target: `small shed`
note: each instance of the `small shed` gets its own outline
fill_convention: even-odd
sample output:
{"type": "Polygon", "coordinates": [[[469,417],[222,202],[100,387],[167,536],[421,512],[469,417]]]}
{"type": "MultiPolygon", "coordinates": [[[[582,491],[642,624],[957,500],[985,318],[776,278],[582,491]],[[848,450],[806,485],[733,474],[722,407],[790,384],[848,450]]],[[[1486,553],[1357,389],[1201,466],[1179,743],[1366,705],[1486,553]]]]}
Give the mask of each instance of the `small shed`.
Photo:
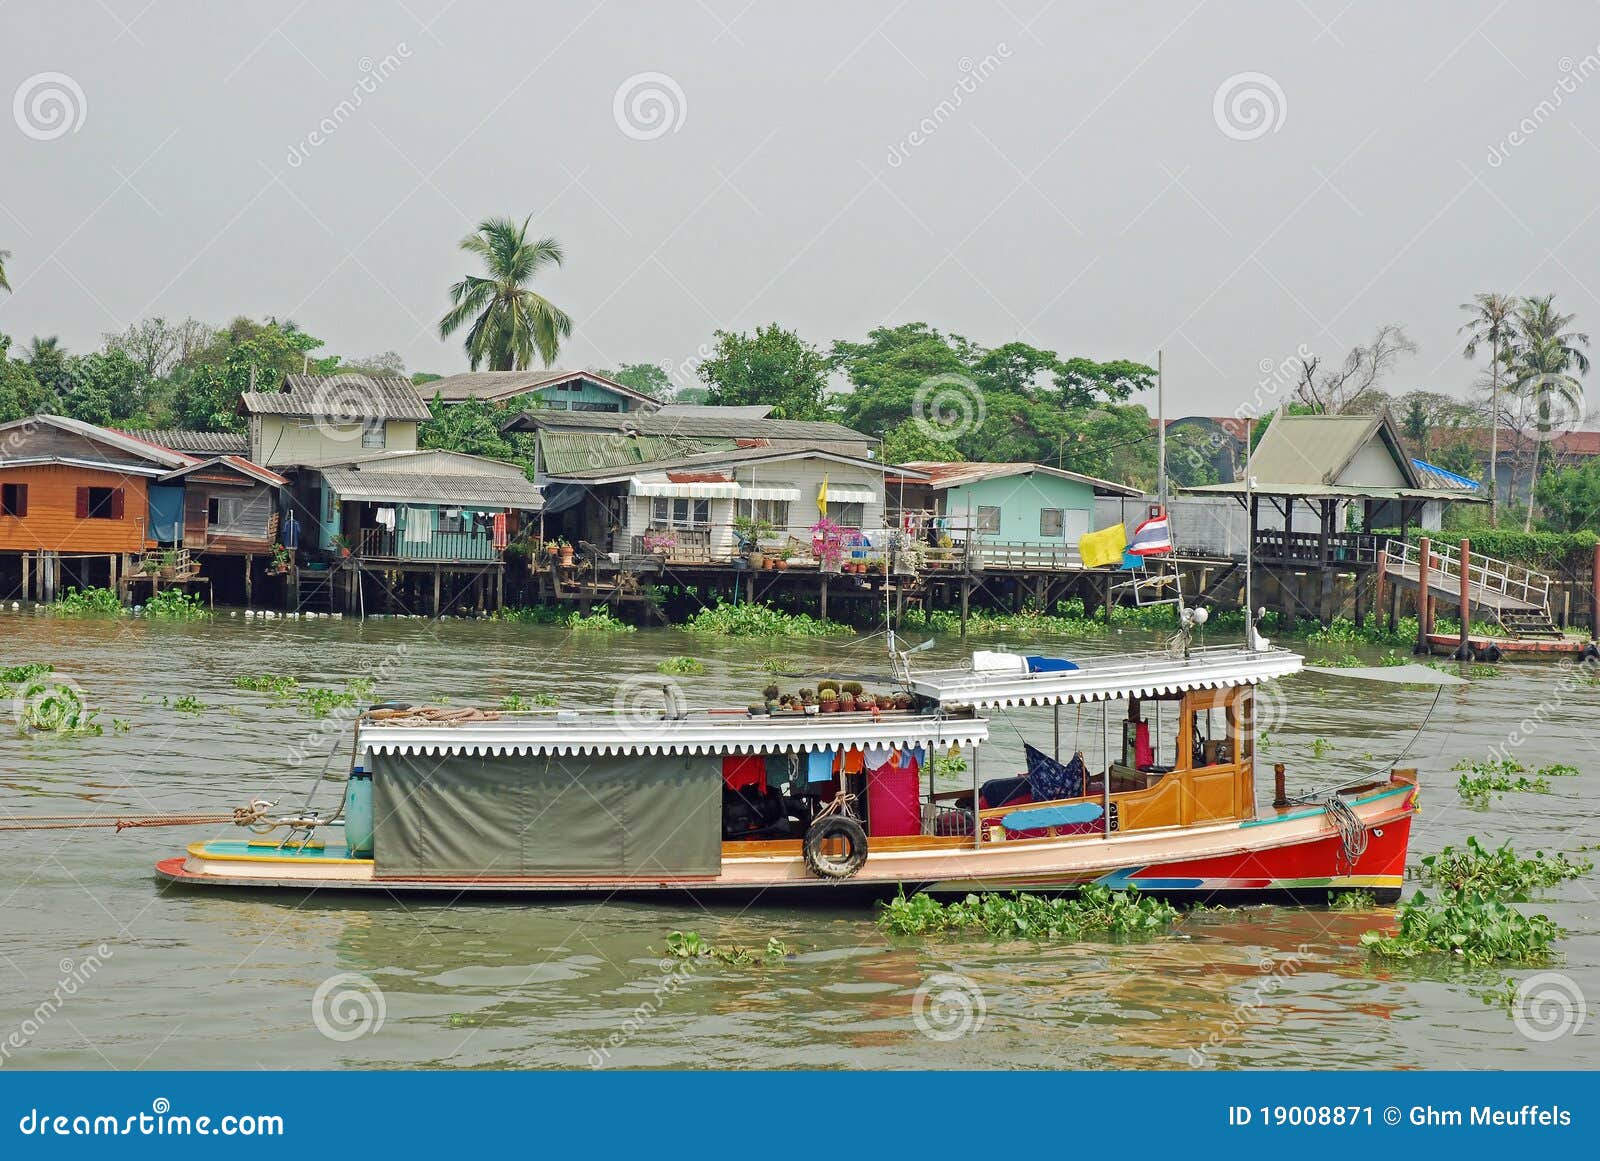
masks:
{"type": "Polygon", "coordinates": [[[891,513],[902,522],[937,537],[948,535],[954,544],[977,538],[988,545],[1002,544],[1075,550],[1078,539],[1093,528],[1097,496],[1140,496],[1138,488],[1045,465],[1023,462],[999,463],[913,461],[901,466],[909,471],[886,480],[891,513]]]}
{"type": "Polygon", "coordinates": [[[151,489],[151,516],[152,538],[165,543],[180,544],[196,552],[236,555],[270,552],[275,542],[279,521],[279,496],[288,483],[286,478],[236,455],[220,455],[164,474],[151,489]],[[159,510],[163,489],[181,489],[181,522],[164,523],[159,510]]]}

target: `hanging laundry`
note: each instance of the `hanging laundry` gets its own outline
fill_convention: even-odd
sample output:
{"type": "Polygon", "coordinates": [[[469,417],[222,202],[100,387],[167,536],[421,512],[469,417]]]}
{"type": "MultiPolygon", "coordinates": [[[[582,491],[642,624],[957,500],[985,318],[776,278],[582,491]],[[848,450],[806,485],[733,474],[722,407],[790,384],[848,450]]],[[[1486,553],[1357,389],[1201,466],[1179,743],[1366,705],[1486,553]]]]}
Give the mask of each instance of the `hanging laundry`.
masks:
{"type": "Polygon", "coordinates": [[[833,779],[834,765],[836,756],[833,750],[817,750],[808,752],[807,757],[807,783],[829,782],[833,779]]]}
{"type": "Polygon", "coordinates": [[[508,543],[507,515],[504,511],[493,514],[492,523],[492,547],[497,551],[505,549],[508,543]]]}

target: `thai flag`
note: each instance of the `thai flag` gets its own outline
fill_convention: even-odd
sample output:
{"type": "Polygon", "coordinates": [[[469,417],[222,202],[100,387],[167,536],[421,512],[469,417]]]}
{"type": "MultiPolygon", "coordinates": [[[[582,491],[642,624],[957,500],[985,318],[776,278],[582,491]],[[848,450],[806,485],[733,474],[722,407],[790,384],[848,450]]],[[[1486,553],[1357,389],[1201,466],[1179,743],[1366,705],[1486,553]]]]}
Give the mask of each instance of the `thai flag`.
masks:
{"type": "Polygon", "coordinates": [[[1138,525],[1134,532],[1127,551],[1135,555],[1144,556],[1164,554],[1173,552],[1168,515],[1164,511],[1161,515],[1150,518],[1138,525]]]}

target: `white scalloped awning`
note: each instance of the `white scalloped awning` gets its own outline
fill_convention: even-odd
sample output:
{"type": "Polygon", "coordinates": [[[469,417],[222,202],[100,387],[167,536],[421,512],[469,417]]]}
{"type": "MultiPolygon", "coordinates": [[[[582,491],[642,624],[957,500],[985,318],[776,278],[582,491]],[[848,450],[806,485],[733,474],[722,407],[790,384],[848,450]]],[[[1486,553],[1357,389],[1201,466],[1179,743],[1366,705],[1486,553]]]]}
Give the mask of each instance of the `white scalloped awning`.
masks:
{"type": "Polygon", "coordinates": [[[758,486],[747,484],[740,484],[738,496],[742,499],[764,500],[775,501],[797,501],[802,497],[799,488],[758,486]]]}
{"type": "Polygon", "coordinates": [[[631,492],[636,496],[688,498],[733,498],[742,494],[739,485],[733,481],[712,481],[674,482],[662,477],[642,477],[636,476],[631,478],[631,492]]]}
{"type": "Polygon", "coordinates": [[[1302,657],[1282,649],[1246,650],[1241,645],[1194,649],[1186,659],[1162,653],[1084,661],[1077,670],[1025,673],[962,669],[930,672],[912,682],[918,693],[952,704],[965,704],[978,708],[1064,704],[1170,695],[1192,690],[1252,685],[1297,673],[1302,668],[1302,657]]]}
{"type": "Polygon", "coordinates": [[[559,720],[553,717],[417,726],[362,723],[359,732],[359,748],[363,753],[464,754],[477,756],[785,753],[844,748],[976,745],[988,740],[987,720],[979,718],[953,719],[891,715],[877,721],[854,715],[787,715],[780,713],[764,719],[729,714],[723,719],[700,714],[677,720],[629,720],[608,714],[559,720]]]}
{"type": "Polygon", "coordinates": [[[836,486],[830,484],[828,489],[827,498],[828,503],[860,503],[869,504],[878,502],[879,494],[871,489],[836,486]]]}

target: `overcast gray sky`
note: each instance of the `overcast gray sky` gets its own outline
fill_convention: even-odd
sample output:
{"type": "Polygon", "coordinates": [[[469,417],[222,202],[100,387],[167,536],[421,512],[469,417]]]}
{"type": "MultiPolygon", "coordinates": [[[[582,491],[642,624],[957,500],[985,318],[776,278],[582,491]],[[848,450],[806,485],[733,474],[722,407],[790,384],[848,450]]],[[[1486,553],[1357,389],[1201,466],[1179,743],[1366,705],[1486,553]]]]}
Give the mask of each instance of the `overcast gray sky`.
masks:
{"type": "Polygon", "coordinates": [[[0,0],[0,88],[13,116],[0,120],[0,239],[16,294],[0,297],[0,332],[58,334],[75,350],[141,316],[287,315],[349,357],[396,349],[412,370],[464,370],[460,342],[436,337],[447,285],[471,267],[455,243],[485,215],[527,215],[566,246],[567,262],[541,288],[576,319],[562,366],[691,361],[715,331],[778,321],[820,343],[919,318],[992,346],[1015,338],[1068,353],[1151,360],[1165,347],[1173,414],[1230,412],[1302,344],[1334,361],[1383,321],[1403,322],[1421,348],[1386,384],[1463,393],[1471,373],[1458,351],[1459,304],[1477,290],[1548,293],[1600,332],[1600,7],[1593,3],[1038,3],[776,3],[765,0],[578,4],[415,0],[320,4],[0,0]]]}

